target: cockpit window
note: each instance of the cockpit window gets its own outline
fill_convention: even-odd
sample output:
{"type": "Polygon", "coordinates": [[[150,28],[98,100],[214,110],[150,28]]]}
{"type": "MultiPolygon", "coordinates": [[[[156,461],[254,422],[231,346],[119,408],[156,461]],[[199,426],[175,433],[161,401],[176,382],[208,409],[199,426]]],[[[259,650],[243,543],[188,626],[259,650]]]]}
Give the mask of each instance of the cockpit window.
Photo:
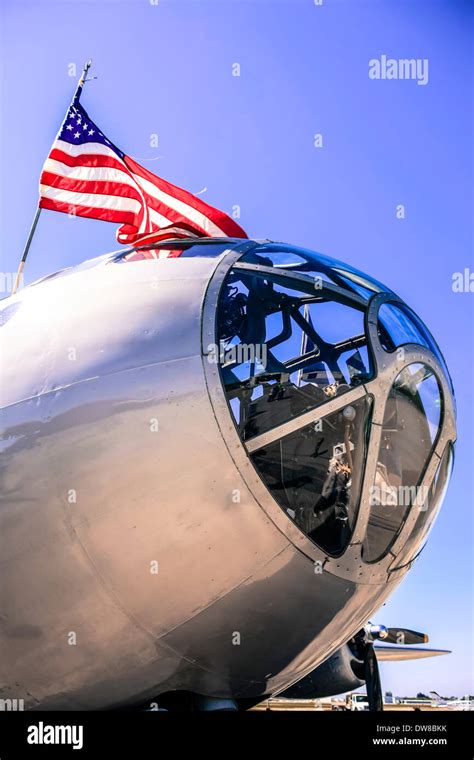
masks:
{"type": "Polygon", "coordinates": [[[371,407],[371,397],[366,396],[341,410],[325,417],[257,450],[252,456],[252,461],[275,499],[300,529],[329,554],[336,556],[342,553],[350,540],[356,519],[365,464],[371,407]]]}
{"type": "Polygon", "coordinates": [[[376,293],[383,292],[388,292],[386,288],[375,280],[350,269],[342,268],[338,266],[333,268],[333,271],[338,274],[346,284],[356,290],[361,295],[368,299],[376,293]]]}
{"type": "Polygon", "coordinates": [[[376,293],[383,292],[393,293],[381,283],[356,269],[342,262],[327,256],[302,248],[276,243],[265,243],[253,249],[243,257],[242,261],[254,261],[256,257],[269,259],[275,266],[284,267],[296,272],[312,274],[318,273],[324,278],[355,292],[362,296],[367,300],[376,293]]]}
{"type": "Polygon", "coordinates": [[[399,347],[411,343],[418,344],[424,346],[434,354],[442,366],[452,391],[453,390],[450,376],[443,356],[436,342],[424,324],[412,310],[404,304],[385,303],[380,306],[378,317],[378,332],[380,341],[384,349],[388,352],[393,352],[399,347]]]}
{"type": "Polygon", "coordinates": [[[396,378],[386,403],[375,480],[370,492],[370,515],[363,550],[363,557],[366,562],[374,562],[386,554],[404,523],[411,508],[424,503],[427,495],[418,487],[439,432],[442,414],[442,397],[438,382],[430,367],[416,362],[404,368],[396,378]]]}
{"type": "Polygon", "coordinates": [[[420,549],[420,545],[425,541],[444,500],[451,476],[454,460],[454,452],[452,443],[448,443],[428,492],[426,500],[415,507],[419,513],[412,531],[400,555],[397,559],[397,566],[402,567],[411,561],[420,549]]]}
{"type": "MultiPolygon", "coordinates": [[[[364,328],[364,301],[357,295],[334,285],[324,273],[320,278],[313,265],[310,272],[300,273],[297,279],[291,277],[285,267],[275,266],[273,259],[248,255],[229,274],[222,289],[217,314],[217,329],[221,374],[229,403],[242,439],[246,441],[312,409],[370,379],[373,375],[364,328]]],[[[282,261],[291,264],[290,255],[283,255],[282,261]]]]}

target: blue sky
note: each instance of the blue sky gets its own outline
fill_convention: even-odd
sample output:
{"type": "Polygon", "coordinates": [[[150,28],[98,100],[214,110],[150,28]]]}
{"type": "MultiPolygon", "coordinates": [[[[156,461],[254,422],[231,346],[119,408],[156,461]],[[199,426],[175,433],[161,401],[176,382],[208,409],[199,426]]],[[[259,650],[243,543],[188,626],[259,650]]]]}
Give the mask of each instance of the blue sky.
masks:
{"type": "MultiPolygon", "coordinates": [[[[68,104],[84,61],[92,56],[95,81],[87,85],[81,102],[100,127],[120,148],[163,177],[195,193],[205,189],[203,199],[228,211],[235,205],[241,206],[241,224],[251,236],[281,240],[317,250],[363,269],[399,293],[426,321],[445,354],[457,394],[459,435],[453,478],[446,501],[421,559],[374,621],[428,631],[433,646],[453,649],[452,656],[412,663],[382,665],[384,687],[400,694],[434,689],[444,694],[473,692],[473,501],[472,476],[473,294],[452,292],[452,275],[468,267],[473,271],[473,161],[472,68],[473,4],[453,1],[324,0],[320,7],[311,0],[157,0],[3,1],[0,11],[0,104],[3,114],[0,136],[2,272],[15,272],[37,200],[37,182],[43,163],[68,104]],[[369,60],[382,57],[429,59],[429,77],[426,86],[411,80],[370,80],[369,60]],[[405,206],[405,219],[396,218],[397,205],[405,206]],[[322,134],[322,148],[314,147],[314,134],[322,134]],[[235,63],[240,64],[240,76],[232,76],[235,63]],[[74,63],[78,74],[69,77],[74,63]]],[[[114,225],[47,212],[42,215],[26,268],[26,281],[117,247],[114,225]]]]}

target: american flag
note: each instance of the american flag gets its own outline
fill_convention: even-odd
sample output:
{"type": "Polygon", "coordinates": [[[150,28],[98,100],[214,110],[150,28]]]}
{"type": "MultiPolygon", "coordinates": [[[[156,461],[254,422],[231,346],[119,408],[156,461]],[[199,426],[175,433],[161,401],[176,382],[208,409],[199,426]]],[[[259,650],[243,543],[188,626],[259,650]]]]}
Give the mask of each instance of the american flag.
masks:
{"type": "Polygon", "coordinates": [[[43,168],[40,180],[40,207],[72,214],[121,224],[117,232],[117,242],[129,245],[140,245],[170,238],[211,237],[230,237],[247,238],[246,233],[232,218],[188,192],[156,176],[125,154],[110,141],[90,118],[76,97],[70,107],[43,168]]]}

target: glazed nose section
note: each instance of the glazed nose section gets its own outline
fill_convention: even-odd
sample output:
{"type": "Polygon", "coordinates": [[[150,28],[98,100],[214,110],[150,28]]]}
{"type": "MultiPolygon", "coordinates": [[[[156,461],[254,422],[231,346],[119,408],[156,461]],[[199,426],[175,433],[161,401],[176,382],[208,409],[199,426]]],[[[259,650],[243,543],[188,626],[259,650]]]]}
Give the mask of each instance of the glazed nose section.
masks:
{"type": "Polygon", "coordinates": [[[221,377],[236,426],[256,469],[274,498],[293,522],[316,543],[335,556],[342,553],[350,540],[356,520],[364,471],[373,399],[363,387],[374,376],[364,326],[365,298],[354,291],[340,287],[328,268],[288,251],[273,255],[268,250],[250,253],[234,266],[222,288],[217,315],[218,342],[221,348],[221,377]]]}
{"type": "Polygon", "coordinates": [[[455,434],[453,389],[443,357],[424,324],[394,293],[369,277],[329,258],[298,248],[263,243],[233,262],[221,286],[216,312],[216,340],[219,369],[227,403],[242,444],[266,488],[290,520],[329,557],[341,557],[349,547],[358,546],[360,565],[377,565],[384,559],[384,573],[395,559],[409,562],[425,537],[437,513],[449,478],[455,434]]]}

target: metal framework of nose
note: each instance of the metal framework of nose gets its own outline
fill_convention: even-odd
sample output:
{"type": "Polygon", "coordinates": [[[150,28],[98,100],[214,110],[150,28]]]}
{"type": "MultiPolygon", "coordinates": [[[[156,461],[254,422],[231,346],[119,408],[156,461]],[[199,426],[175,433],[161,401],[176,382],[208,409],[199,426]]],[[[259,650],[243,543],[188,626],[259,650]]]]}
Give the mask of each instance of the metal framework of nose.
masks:
{"type": "Polygon", "coordinates": [[[456,440],[455,416],[451,392],[444,370],[435,354],[423,345],[412,343],[403,345],[403,357],[398,352],[388,353],[381,344],[377,328],[379,310],[383,304],[405,305],[404,301],[391,292],[375,293],[367,303],[361,296],[325,281],[322,288],[337,298],[365,310],[364,320],[369,349],[374,367],[374,378],[268,431],[243,442],[234,423],[217,365],[207,361],[208,346],[216,343],[216,316],[221,288],[231,268],[284,278],[293,281],[298,289],[314,289],[314,279],[310,276],[294,272],[288,267],[283,270],[239,261],[246,253],[261,245],[253,240],[236,246],[221,259],[208,286],[203,312],[202,331],[202,346],[203,364],[209,395],[220,430],[236,466],[262,509],[292,543],[314,562],[322,563],[324,570],[357,583],[376,584],[387,582],[407,572],[416,556],[403,566],[397,567],[397,557],[407,542],[419,514],[418,510],[411,508],[400,530],[384,556],[371,564],[362,559],[362,549],[370,515],[370,489],[375,479],[386,402],[395,379],[404,368],[414,363],[422,363],[432,369],[441,389],[442,411],[438,433],[419,486],[425,494],[433,482],[445,448],[456,440]],[[329,555],[313,542],[285,513],[272,496],[248,456],[262,447],[342,409],[366,395],[371,396],[373,404],[369,440],[359,506],[352,536],[344,552],[338,558],[329,555]]]}

